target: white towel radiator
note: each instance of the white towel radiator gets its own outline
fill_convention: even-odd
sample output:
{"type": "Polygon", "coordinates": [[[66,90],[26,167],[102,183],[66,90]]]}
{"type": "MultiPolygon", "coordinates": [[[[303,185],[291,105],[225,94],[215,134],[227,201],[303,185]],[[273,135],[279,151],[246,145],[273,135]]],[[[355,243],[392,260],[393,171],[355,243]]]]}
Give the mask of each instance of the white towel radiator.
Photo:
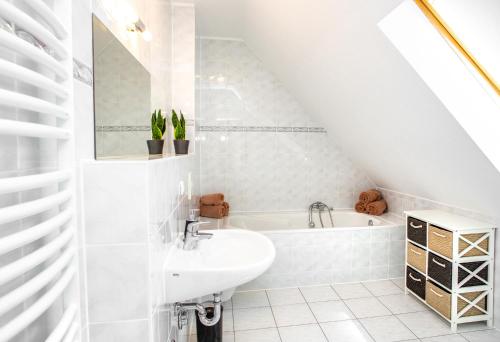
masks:
{"type": "Polygon", "coordinates": [[[35,166],[24,167],[25,162],[19,159],[17,169],[2,173],[0,180],[0,342],[11,341],[26,341],[71,342],[80,340],[76,242],[76,225],[74,215],[75,174],[72,107],[72,63],[70,21],[72,0],[0,0],[0,136],[15,137],[16,146],[0,146],[0,149],[31,149],[30,158],[39,157],[35,166]]]}

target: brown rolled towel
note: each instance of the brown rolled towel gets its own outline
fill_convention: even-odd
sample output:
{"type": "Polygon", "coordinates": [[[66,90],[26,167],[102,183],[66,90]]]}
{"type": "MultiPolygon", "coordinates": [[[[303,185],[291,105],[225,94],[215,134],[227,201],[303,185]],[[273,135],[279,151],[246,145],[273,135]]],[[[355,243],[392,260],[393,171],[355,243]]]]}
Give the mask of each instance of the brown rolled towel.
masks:
{"type": "Polygon", "coordinates": [[[200,208],[200,216],[204,217],[213,218],[219,219],[224,217],[225,206],[221,205],[201,205],[200,208]]]}
{"type": "Polygon", "coordinates": [[[228,216],[229,214],[229,209],[230,207],[228,203],[227,202],[223,202],[224,212],[223,211],[223,216],[228,216]]]}
{"type": "Polygon", "coordinates": [[[373,202],[372,202],[366,205],[367,212],[369,215],[373,215],[377,216],[381,215],[385,212],[387,208],[387,204],[385,200],[381,200],[373,202]]]}
{"type": "Polygon", "coordinates": [[[209,194],[201,196],[200,201],[200,205],[222,205],[224,201],[224,195],[221,193],[215,193],[213,194],[209,194]]]}
{"type": "Polygon", "coordinates": [[[365,203],[366,204],[376,201],[380,200],[382,197],[380,192],[375,189],[370,189],[372,190],[365,191],[360,193],[359,198],[359,200],[365,203]]]}
{"type": "Polygon", "coordinates": [[[355,206],[355,208],[356,212],[361,213],[366,213],[366,203],[362,201],[358,201],[355,206]]]}

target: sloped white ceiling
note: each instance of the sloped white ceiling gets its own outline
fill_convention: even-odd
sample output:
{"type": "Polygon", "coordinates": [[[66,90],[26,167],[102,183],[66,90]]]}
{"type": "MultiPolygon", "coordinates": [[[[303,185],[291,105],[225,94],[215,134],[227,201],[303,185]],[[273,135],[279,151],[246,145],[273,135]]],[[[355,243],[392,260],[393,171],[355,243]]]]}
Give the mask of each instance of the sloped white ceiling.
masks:
{"type": "MultiPolygon", "coordinates": [[[[402,1],[398,0],[367,1],[363,0],[234,0],[233,6],[243,18],[238,25],[246,42],[311,114],[324,124],[331,136],[358,165],[365,170],[379,186],[424,197],[498,216],[500,187],[500,175],[465,132],[378,28],[377,23],[402,1]]],[[[218,10],[211,6],[211,21],[222,21],[230,14],[222,7],[218,10]]],[[[217,36],[234,36],[237,30],[229,24],[226,32],[219,24],[217,36]]],[[[208,26],[203,10],[199,8],[198,17],[208,26]]],[[[217,4],[223,0],[198,0],[206,4],[217,4]]],[[[204,35],[203,28],[199,28],[199,34],[204,35]]]]}

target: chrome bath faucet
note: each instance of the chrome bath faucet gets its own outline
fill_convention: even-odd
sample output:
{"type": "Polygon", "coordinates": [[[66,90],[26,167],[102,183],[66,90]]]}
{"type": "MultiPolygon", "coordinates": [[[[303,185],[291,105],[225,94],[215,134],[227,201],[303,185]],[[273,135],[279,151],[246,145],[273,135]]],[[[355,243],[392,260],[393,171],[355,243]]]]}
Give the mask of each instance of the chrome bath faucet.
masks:
{"type": "Polygon", "coordinates": [[[314,229],[315,225],[315,224],[313,220],[313,210],[317,210],[318,212],[321,225],[322,228],[324,228],[324,224],[322,218],[322,213],[325,209],[326,210],[328,211],[331,223],[331,227],[334,227],[334,224],[332,214],[333,208],[329,206],[322,202],[315,202],[309,206],[309,227],[314,229]]]}

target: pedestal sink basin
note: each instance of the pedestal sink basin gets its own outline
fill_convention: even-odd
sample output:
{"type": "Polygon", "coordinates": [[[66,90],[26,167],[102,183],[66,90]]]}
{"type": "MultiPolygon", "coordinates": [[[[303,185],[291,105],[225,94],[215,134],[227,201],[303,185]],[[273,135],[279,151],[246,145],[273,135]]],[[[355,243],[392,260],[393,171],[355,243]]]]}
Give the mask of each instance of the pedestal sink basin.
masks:
{"type": "Polygon", "coordinates": [[[197,247],[192,250],[184,250],[180,247],[172,247],[167,255],[163,268],[164,292],[166,303],[180,302],[234,288],[258,277],[270,267],[275,257],[275,249],[271,241],[264,235],[251,231],[235,229],[207,231],[214,234],[209,240],[200,240],[197,247]]]}

